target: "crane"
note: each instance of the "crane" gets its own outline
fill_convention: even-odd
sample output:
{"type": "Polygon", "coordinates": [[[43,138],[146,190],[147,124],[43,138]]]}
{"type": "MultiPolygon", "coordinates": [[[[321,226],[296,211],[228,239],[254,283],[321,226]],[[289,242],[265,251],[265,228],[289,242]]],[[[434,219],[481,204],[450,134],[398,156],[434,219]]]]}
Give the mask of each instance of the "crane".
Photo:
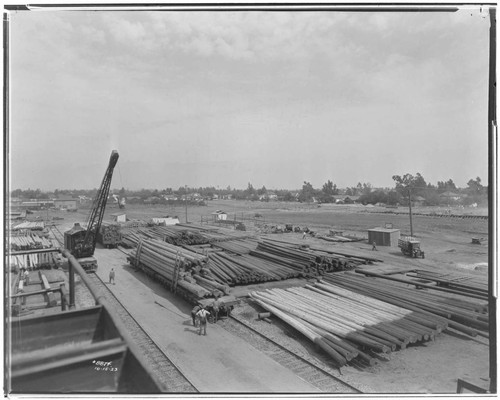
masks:
{"type": "Polygon", "coordinates": [[[65,240],[65,248],[79,261],[83,268],[89,271],[95,271],[97,268],[97,262],[93,256],[96,246],[97,234],[100,228],[103,218],[105,208],[108,197],[114,168],[118,160],[119,156],[117,151],[113,150],[110,157],[108,166],[101,184],[95,197],[84,229],[79,223],[75,223],[74,227],[64,234],[65,240]]]}

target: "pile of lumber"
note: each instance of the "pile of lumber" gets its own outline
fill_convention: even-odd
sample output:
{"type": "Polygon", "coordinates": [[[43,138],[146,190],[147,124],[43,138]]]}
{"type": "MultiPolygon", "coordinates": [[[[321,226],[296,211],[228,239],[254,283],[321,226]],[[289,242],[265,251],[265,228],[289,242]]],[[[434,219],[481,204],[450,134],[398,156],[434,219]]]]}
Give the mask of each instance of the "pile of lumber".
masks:
{"type": "Polygon", "coordinates": [[[12,251],[31,250],[51,248],[55,246],[54,245],[51,240],[34,234],[26,234],[28,235],[10,236],[10,247],[12,251]]]}
{"type": "Polygon", "coordinates": [[[20,223],[13,226],[12,227],[11,229],[15,231],[18,230],[43,230],[45,227],[44,222],[40,221],[26,221],[21,223],[20,223]]]}
{"type": "Polygon", "coordinates": [[[141,239],[138,244],[135,250],[129,251],[128,255],[128,259],[131,264],[143,270],[151,276],[174,291],[194,302],[199,299],[215,296],[229,291],[227,285],[217,282],[204,267],[207,261],[207,257],[183,248],[169,244],[157,239],[141,239]]]}
{"type": "Polygon", "coordinates": [[[116,246],[121,240],[121,228],[119,224],[113,223],[109,223],[103,222],[98,233],[97,239],[102,245],[107,246],[116,246]]]}
{"type": "Polygon", "coordinates": [[[265,282],[285,279],[289,279],[303,275],[296,270],[280,264],[265,260],[249,255],[233,255],[222,252],[209,254],[209,260],[208,267],[211,273],[220,281],[228,285],[245,284],[265,282]]]}
{"type": "Polygon", "coordinates": [[[483,277],[479,277],[476,275],[467,275],[456,272],[441,272],[425,270],[416,270],[414,274],[407,274],[407,275],[421,279],[436,282],[437,285],[440,286],[476,294],[481,295],[486,299],[488,295],[488,286],[487,282],[483,277]]]}
{"type": "Polygon", "coordinates": [[[252,239],[212,243],[213,247],[223,251],[214,252],[210,254],[208,267],[217,279],[226,284],[231,285],[255,283],[311,276],[321,276],[328,272],[342,271],[355,268],[367,261],[361,259],[329,254],[318,250],[314,250],[291,243],[273,241],[268,239],[257,241],[252,239]]]}
{"type": "MultiPolygon", "coordinates": [[[[449,327],[471,336],[488,336],[487,332],[489,328],[487,309],[487,301],[478,299],[464,298],[466,296],[451,295],[446,292],[418,289],[397,284],[383,279],[367,277],[356,273],[349,272],[342,274],[337,274],[333,276],[326,276],[322,278],[329,283],[355,292],[382,301],[431,316],[445,318],[449,327]]],[[[360,271],[361,274],[367,271],[360,271]]]]}
{"type": "Polygon", "coordinates": [[[136,229],[131,229],[123,230],[121,243],[128,247],[135,247],[139,241],[146,238],[151,239],[157,239],[172,244],[180,246],[181,245],[192,245],[207,244],[208,240],[198,233],[190,231],[184,228],[179,229],[178,227],[172,226],[156,226],[152,227],[140,227],[136,229]]]}
{"type": "Polygon", "coordinates": [[[434,339],[436,335],[448,326],[445,318],[409,310],[324,282],[319,282],[312,285],[307,285],[303,288],[275,289],[250,293],[251,298],[263,308],[294,328],[315,343],[329,355],[337,366],[341,366],[354,359],[371,364],[374,363],[373,353],[388,353],[397,349],[405,349],[408,344],[434,339]]]}
{"type": "Polygon", "coordinates": [[[220,242],[216,242],[212,244],[213,247],[224,250],[231,253],[239,255],[248,254],[253,250],[256,250],[258,243],[255,239],[239,239],[241,240],[236,240],[220,242]]]}

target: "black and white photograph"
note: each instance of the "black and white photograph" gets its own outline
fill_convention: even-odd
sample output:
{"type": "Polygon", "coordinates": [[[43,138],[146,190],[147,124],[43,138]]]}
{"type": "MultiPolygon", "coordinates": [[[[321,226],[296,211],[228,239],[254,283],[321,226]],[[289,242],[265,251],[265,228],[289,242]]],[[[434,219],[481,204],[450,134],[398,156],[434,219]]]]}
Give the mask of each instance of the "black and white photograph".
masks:
{"type": "Polygon", "coordinates": [[[496,3],[413,2],[157,2],[47,2],[38,4],[7,1],[3,8],[4,397],[59,396],[110,397],[332,397],[497,395],[497,252],[496,3]]]}

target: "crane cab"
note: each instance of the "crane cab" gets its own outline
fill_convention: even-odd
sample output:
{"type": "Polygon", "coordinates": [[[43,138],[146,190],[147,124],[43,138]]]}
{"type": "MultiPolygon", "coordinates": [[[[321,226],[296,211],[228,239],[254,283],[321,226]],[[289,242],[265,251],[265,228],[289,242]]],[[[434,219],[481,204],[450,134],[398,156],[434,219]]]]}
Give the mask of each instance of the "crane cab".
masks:
{"type": "Polygon", "coordinates": [[[94,272],[97,268],[97,260],[93,257],[94,249],[88,246],[84,247],[84,241],[87,230],[82,227],[79,223],[75,223],[73,227],[69,230],[64,233],[64,246],[71,254],[77,258],[81,266],[88,272],[94,272]]]}

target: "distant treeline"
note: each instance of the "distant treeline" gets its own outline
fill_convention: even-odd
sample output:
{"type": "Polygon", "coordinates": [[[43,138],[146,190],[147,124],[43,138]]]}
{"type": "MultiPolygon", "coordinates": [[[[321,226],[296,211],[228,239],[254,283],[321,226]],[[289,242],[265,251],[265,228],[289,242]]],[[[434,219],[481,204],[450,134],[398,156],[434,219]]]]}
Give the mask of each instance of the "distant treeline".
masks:
{"type": "MultiPolygon", "coordinates": [[[[395,182],[394,188],[375,188],[369,183],[359,183],[355,186],[340,189],[330,179],[320,188],[314,188],[310,182],[304,181],[301,189],[294,190],[280,189],[268,189],[264,186],[256,189],[249,182],[246,189],[206,187],[192,187],[182,186],[175,190],[174,188],[130,190],[124,188],[111,190],[111,194],[127,198],[127,203],[151,203],[155,204],[168,203],[188,202],[192,204],[200,204],[204,201],[218,199],[229,199],[259,201],[276,201],[328,203],[350,203],[354,202],[367,204],[408,205],[409,199],[414,203],[425,205],[451,205],[455,204],[468,205],[483,205],[487,203],[487,197],[488,187],[483,185],[480,178],[470,179],[465,188],[458,188],[452,180],[444,181],[438,181],[436,185],[426,182],[421,173],[415,175],[407,174],[402,176],[396,175],[392,177],[395,182]]],[[[38,189],[16,189],[11,192],[11,198],[30,199],[51,199],[65,197],[85,199],[92,199],[98,191],[94,188],[90,190],[61,190],[57,189],[51,192],[45,192],[38,189]]]]}

